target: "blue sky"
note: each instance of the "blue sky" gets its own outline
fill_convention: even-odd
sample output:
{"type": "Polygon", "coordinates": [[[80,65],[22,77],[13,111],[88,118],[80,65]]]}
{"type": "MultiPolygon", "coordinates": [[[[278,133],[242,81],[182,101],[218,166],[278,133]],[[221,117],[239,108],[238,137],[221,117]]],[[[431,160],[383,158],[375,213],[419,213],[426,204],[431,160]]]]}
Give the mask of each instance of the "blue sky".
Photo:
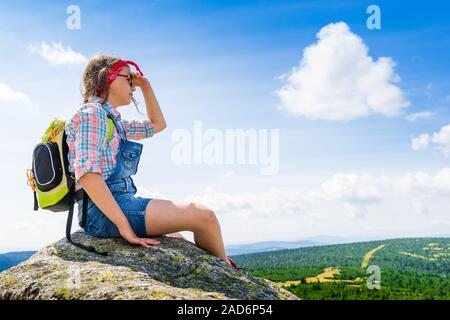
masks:
{"type": "MultiPolygon", "coordinates": [[[[135,181],[145,193],[180,201],[194,199],[212,206],[220,218],[226,244],[271,240],[291,240],[321,234],[361,237],[377,236],[384,237],[438,235],[448,230],[448,181],[447,170],[449,157],[433,147],[432,143],[422,150],[412,150],[412,139],[422,134],[432,135],[450,123],[448,108],[450,104],[450,27],[447,14],[450,5],[443,2],[427,6],[417,1],[376,1],[135,1],[119,2],[97,1],[57,2],[51,1],[0,3],[0,82],[14,92],[26,95],[30,102],[26,108],[12,107],[0,99],[0,111],[9,119],[1,129],[3,143],[14,155],[13,159],[1,157],[1,174],[12,183],[2,186],[0,192],[14,202],[2,203],[1,211],[9,223],[1,226],[0,251],[37,248],[62,236],[65,216],[55,217],[43,212],[32,212],[32,194],[25,184],[25,169],[29,167],[32,148],[53,116],[67,118],[79,105],[79,87],[84,64],[51,65],[41,55],[30,52],[29,47],[57,42],[89,59],[97,51],[136,61],[151,82],[169,127],[164,132],[144,141],[144,152],[135,181]],[[401,115],[390,117],[379,114],[364,116],[345,122],[295,116],[277,108],[281,101],[276,92],[287,82],[279,76],[290,73],[301,61],[305,47],[317,44],[317,33],[327,25],[344,21],[352,33],[358,35],[369,49],[368,54],[375,62],[381,57],[389,57],[396,63],[392,71],[402,79],[395,84],[409,103],[401,115]],[[262,176],[256,165],[174,165],[169,156],[174,144],[170,137],[174,130],[184,128],[192,131],[194,120],[200,120],[205,128],[280,129],[279,173],[271,176],[262,176]],[[66,29],[66,8],[72,4],[79,5],[81,12],[81,30],[66,29]],[[372,3],[381,8],[381,30],[368,30],[366,9],[372,3]],[[397,183],[408,186],[395,197],[382,187],[397,183]],[[433,116],[407,122],[405,116],[428,111],[433,116]],[[256,199],[268,199],[269,214],[262,213],[256,199]],[[376,190],[376,202],[365,196],[367,188],[376,190]],[[17,119],[23,119],[25,126],[18,131],[17,119]],[[289,213],[276,215],[287,208],[298,208],[289,213]],[[357,198],[341,193],[349,188],[357,198]],[[273,189],[281,190],[280,197],[273,196],[273,189]],[[312,192],[313,200],[302,198],[312,192]],[[387,181],[376,180],[385,174],[387,181]],[[334,187],[323,189],[326,182],[334,187]],[[418,213],[412,213],[411,202],[418,213]],[[9,138],[12,130],[16,139],[9,138]]],[[[119,109],[126,118],[143,118],[131,107],[119,109]]]]}

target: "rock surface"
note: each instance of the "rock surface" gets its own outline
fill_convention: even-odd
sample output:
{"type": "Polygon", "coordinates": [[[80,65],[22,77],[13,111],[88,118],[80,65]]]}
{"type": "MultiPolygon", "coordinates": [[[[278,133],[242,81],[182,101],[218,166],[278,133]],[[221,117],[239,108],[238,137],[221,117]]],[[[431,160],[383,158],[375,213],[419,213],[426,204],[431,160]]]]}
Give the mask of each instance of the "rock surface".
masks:
{"type": "Polygon", "coordinates": [[[298,299],[296,296],[267,280],[248,275],[245,271],[232,269],[227,263],[199,248],[193,243],[180,238],[158,237],[162,244],[148,248],[140,246],[132,246],[122,239],[104,239],[92,237],[78,230],[72,236],[74,240],[108,252],[108,256],[97,255],[78,248],[63,239],[40,250],[29,259],[10,269],[0,273],[0,299],[256,299],[260,300],[275,299],[298,299]]]}

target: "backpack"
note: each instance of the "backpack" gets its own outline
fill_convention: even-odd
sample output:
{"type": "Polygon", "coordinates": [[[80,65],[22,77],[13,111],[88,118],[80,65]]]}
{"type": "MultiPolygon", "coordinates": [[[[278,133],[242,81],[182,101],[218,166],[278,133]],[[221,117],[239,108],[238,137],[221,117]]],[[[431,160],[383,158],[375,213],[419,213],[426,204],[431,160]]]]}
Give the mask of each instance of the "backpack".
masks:
{"type": "MultiPolygon", "coordinates": [[[[37,211],[39,207],[45,210],[49,210],[53,212],[69,211],[66,226],[66,237],[69,242],[78,247],[97,254],[106,255],[108,253],[97,251],[94,247],[85,245],[75,242],[71,239],[71,229],[75,199],[75,173],[69,172],[68,153],[69,149],[66,140],[67,136],[65,130],[65,126],[66,120],[62,120],[55,118],[50,123],[42,137],[41,142],[34,147],[32,155],[32,168],[27,169],[27,184],[30,186],[34,196],[34,205],[33,209],[37,211]]],[[[83,199],[82,218],[80,226],[84,228],[87,218],[87,207],[88,197],[87,193],[82,190],[83,199]]],[[[111,139],[114,128],[114,123],[108,112],[108,129],[107,142],[111,139]]]]}

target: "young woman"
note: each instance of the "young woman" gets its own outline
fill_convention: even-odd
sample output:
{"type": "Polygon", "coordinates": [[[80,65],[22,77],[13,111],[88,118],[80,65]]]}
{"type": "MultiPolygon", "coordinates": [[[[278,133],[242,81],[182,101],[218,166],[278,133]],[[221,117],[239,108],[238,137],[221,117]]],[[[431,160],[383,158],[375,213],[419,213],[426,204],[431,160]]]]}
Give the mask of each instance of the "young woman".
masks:
{"type": "MultiPolygon", "coordinates": [[[[89,196],[87,207],[87,219],[84,229],[87,234],[100,237],[122,237],[130,243],[147,247],[160,244],[158,240],[147,236],[165,236],[182,237],[179,231],[190,231],[194,233],[194,240],[196,245],[230,264],[233,268],[237,268],[236,264],[226,256],[219,222],[213,210],[199,203],[188,203],[135,196],[137,189],[130,175],[136,174],[143,145],[130,140],[139,140],[152,137],[166,128],[166,123],[149,81],[145,78],[137,65],[131,61],[125,61],[112,56],[96,55],[90,59],[84,72],[82,93],[83,103],[66,123],[67,142],[69,147],[68,159],[70,171],[75,173],[77,195],[84,190],[89,196]],[[134,120],[130,121],[122,119],[117,108],[129,105],[131,101],[135,102],[132,95],[136,88],[141,88],[144,97],[148,119],[142,121],[134,120]],[[108,114],[115,124],[112,136],[108,137],[108,114]],[[131,72],[130,65],[134,65],[139,72],[131,72]]],[[[77,198],[79,213],[82,206],[82,199],[77,198]]]]}

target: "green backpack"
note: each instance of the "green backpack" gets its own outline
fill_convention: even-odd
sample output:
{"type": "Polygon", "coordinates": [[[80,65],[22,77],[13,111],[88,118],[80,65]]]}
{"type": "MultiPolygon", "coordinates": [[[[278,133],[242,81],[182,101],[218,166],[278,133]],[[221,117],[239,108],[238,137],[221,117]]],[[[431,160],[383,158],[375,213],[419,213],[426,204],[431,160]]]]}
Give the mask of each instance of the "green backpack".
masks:
{"type": "MultiPolygon", "coordinates": [[[[65,130],[65,126],[66,120],[62,120],[54,118],[45,131],[40,142],[34,147],[32,157],[32,168],[27,170],[27,184],[31,187],[34,197],[34,209],[36,212],[39,208],[55,212],[69,211],[66,227],[66,237],[69,242],[78,247],[98,254],[107,255],[105,252],[98,252],[93,247],[74,242],[71,238],[71,229],[75,199],[75,175],[68,168],[68,146],[66,140],[67,136],[65,130]]],[[[87,204],[88,196],[86,192],[83,192],[83,198],[82,219],[80,226],[84,227],[87,217],[87,204]]],[[[108,129],[107,142],[111,139],[114,129],[114,122],[108,113],[108,129]]]]}

